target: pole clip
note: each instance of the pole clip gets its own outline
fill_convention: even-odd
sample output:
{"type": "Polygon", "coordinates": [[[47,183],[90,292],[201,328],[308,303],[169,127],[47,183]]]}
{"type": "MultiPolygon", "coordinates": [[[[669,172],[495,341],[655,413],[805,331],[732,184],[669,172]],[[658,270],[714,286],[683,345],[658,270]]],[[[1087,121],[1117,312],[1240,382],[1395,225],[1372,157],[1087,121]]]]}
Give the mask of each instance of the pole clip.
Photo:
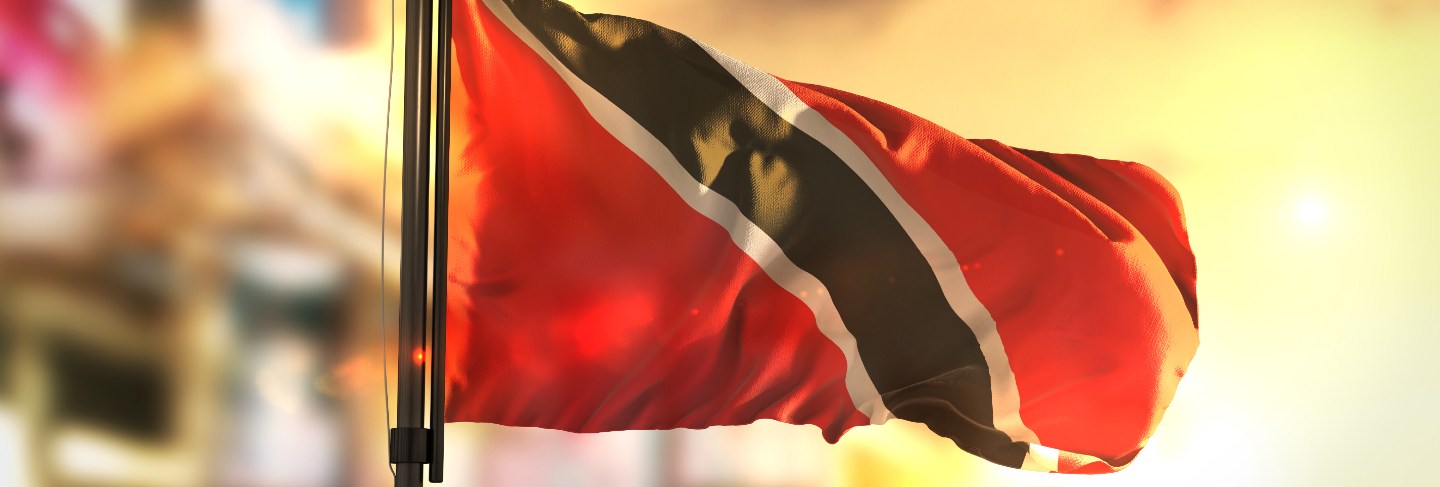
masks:
{"type": "Polygon", "coordinates": [[[431,464],[431,431],[426,428],[403,427],[390,429],[389,446],[389,458],[391,464],[431,464]]]}

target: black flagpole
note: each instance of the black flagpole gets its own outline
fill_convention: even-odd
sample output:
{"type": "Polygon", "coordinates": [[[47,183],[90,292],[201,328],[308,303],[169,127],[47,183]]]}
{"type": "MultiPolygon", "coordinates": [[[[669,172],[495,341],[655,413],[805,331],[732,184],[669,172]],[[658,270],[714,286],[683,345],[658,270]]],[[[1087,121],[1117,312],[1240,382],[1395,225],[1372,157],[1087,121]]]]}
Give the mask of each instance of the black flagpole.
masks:
{"type": "Polygon", "coordinates": [[[439,52],[436,62],[435,177],[432,302],[432,328],[430,423],[432,434],[432,446],[429,471],[429,482],[440,484],[443,480],[444,434],[446,301],[448,280],[448,228],[449,182],[451,53],[452,0],[439,0],[438,25],[439,34],[437,41],[439,52]]]}
{"type": "Polygon", "coordinates": [[[428,217],[430,176],[429,165],[430,45],[433,41],[430,28],[431,0],[406,0],[406,36],[405,53],[402,204],[402,234],[397,375],[397,427],[390,431],[390,460],[395,466],[395,487],[420,487],[423,482],[423,464],[430,462],[431,432],[424,428],[425,380],[425,363],[430,359],[424,347],[426,326],[428,217]]]}

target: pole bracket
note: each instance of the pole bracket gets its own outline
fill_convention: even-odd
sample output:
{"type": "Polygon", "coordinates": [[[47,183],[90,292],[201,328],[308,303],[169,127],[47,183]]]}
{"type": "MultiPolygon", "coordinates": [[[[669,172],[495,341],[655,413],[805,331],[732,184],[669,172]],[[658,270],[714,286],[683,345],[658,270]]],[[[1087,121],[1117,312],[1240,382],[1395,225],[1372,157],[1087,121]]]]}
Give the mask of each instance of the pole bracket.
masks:
{"type": "Polygon", "coordinates": [[[432,440],[431,431],[426,428],[403,427],[390,429],[389,446],[389,458],[391,464],[431,464],[431,448],[432,440]]]}

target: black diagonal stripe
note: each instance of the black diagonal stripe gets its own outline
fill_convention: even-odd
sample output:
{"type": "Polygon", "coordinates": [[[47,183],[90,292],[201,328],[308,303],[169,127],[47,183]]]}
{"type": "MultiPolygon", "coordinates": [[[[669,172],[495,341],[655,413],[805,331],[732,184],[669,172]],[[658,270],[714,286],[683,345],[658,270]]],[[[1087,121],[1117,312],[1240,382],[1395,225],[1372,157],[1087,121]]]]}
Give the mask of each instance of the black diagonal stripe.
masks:
{"type": "Polygon", "coordinates": [[[817,277],[829,291],[845,325],[856,339],[862,360],[889,409],[899,418],[922,422],[972,452],[1006,465],[1019,466],[1025,447],[993,429],[989,373],[975,336],[949,305],[927,260],[884,204],[838,156],[770,110],[690,38],[643,21],[608,15],[581,15],[562,3],[546,0],[506,0],[514,14],[572,72],[619,107],[660,140],[695,179],[735,203],[747,217],[779,244],[797,266],[817,277]]]}

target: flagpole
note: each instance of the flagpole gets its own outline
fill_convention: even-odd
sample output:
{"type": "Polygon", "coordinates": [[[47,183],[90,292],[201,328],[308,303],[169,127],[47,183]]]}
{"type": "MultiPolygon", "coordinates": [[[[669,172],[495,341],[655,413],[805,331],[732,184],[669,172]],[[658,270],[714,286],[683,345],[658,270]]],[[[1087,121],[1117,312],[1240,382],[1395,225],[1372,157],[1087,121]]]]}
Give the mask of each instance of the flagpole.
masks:
{"type": "Polygon", "coordinates": [[[390,431],[390,462],[395,464],[395,487],[420,487],[423,483],[423,465],[429,461],[430,432],[424,428],[425,378],[427,355],[424,347],[426,323],[428,218],[429,162],[429,45],[432,41],[429,18],[431,0],[406,0],[406,36],[405,53],[402,203],[402,233],[397,374],[396,427],[390,431]]]}
{"type": "Polygon", "coordinates": [[[432,441],[429,472],[429,482],[440,484],[443,480],[444,432],[446,323],[448,274],[448,241],[450,114],[452,0],[439,0],[437,44],[439,51],[436,62],[435,139],[435,180],[432,300],[431,332],[432,336],[430,418],[432,441]]]}

